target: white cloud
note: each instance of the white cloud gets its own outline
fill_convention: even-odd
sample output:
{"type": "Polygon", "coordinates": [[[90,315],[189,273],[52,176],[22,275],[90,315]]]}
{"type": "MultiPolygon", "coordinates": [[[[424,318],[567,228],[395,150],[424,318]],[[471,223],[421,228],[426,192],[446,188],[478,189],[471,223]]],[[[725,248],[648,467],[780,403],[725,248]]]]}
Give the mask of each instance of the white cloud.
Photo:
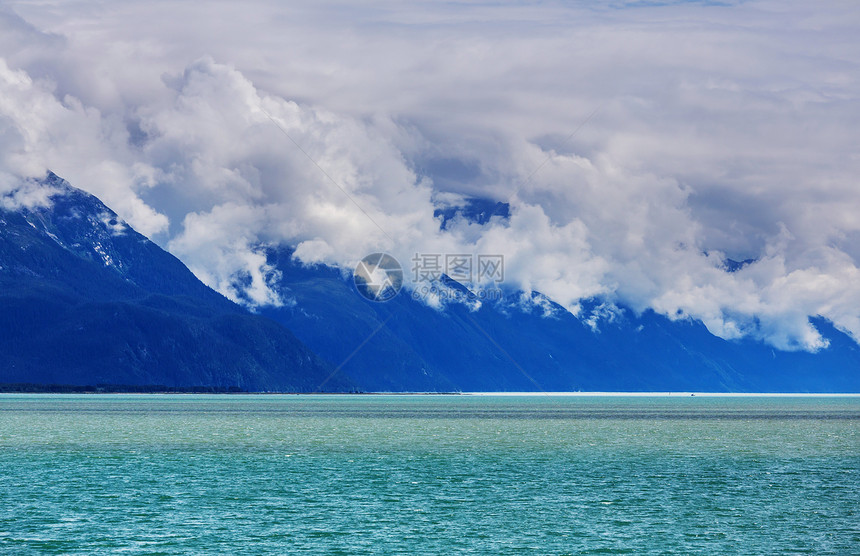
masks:
{"type": "Polygon", "coordinates": [[[12,70],[0,57],[0,167],[7,174],[22,179],[44,176],[46,170],[52,170],[74,184],[81,184],[127,218],[132,225],[145,234],[152,235],[163,231],[167,225],[167,219],[140,199],[137,194],[139,180],[136,174],[144,166],[135,163],[127,148],[127,134],[125,128],[111,116],[104,116],[95,108],[83,106],[77,98],[67,95],[60,99],[56,96],[51,83],[34,81],[24,70],[12,70]]]}
{"type": "Polygon", "coordinates": [[[860,340],[860,183],[860,66],[860,9],[855,3],[760,0],[724,6],[687,2],[662,7],[629,3],[458,4],[373,2],[358,8],[333,3],[264,1],[210,9],[186,1],[155,7],[149,2],[10,3],[15,12],[0,11],[0,120],[0,169],[10,176],[35,176],[47,168],[98,195],[134,226],[167,246],[209,284],[245,303],[278,303],[275,273],[266,265],[258,246],[278,242],[294,244],[303,261],[351,265],[370,251],[389,251],[406,264],[414,253],[504,253],[507,283],[545,293],[575,313],[582,298],[598,296],[679,318],[701,318],[713,333],[729,338],[751,335],[785,349],[819,349],[825,344],[808,319],[821,315],[860,340]],[[465,194],[513,201],[510,221],[478,226],[458,221],[442,234],[433,215],[433,200],[456,203],[465,194]],[[724,272],[725,258],[758,260],[735,273],[724,272]]]}

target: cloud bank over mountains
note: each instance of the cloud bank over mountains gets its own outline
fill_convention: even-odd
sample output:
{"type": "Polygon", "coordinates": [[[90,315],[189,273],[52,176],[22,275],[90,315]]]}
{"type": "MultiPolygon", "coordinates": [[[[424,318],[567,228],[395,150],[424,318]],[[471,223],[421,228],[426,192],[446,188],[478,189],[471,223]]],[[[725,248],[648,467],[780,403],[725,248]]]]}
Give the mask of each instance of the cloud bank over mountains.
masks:
{"type": "Polygon", "coordinates": [[[456,4],[375,2],[356,8],[341,4],[256,2],[202,9],[194,3],[82,2],[55,5],[11,2],[0,16],[0,190],[6,204],[45,202],[18,185],[50,169],[102,199],[130,223],[181,258],[202,280],[230,297],[254,304],[290,303],[277,294],[277,270],[268,267],[261,246],[270,243],[296,244],[300,260],[350,267],[368,253],[387,250],[407,266],[414,253],[503,253],[507,285],[541,292],[577,313],[580,299],[595,296],[679,318],[696,317],[722,338],[756,337],[782,349],[819,349],[826,345],[808,318],[821,315],[860,341],[860,39],[860,8],[851,2],[744,2],[726,6],[686,1],[659,7],[628,3],[456,4]],[[511,216],[480,225],[456,219],[441,231],[433,209],[471,195],[511,202],[511,216]],[[728,273],[727,259],[756,261],[728,273]]]}

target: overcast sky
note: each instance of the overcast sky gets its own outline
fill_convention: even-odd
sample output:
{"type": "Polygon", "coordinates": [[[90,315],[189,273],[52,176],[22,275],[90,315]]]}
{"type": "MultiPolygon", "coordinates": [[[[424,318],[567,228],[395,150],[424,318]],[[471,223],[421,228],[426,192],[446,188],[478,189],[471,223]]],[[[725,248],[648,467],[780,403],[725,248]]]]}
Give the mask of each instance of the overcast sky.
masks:
{"type": "Polygon", "coordinates": [[[0,14],[0,192],[50,168],[76,186],[96,194],[135,227],[181,258],[203,281],[236,299],[236,273],[249,273],[254,279],[246,297],[260,304],[279,303],[260,246],[268,242],[294,245],[300,258],[351,267],[368,252],[389,251],[408,267],[413,253],[504,254],[507,285],[544,293],[576,313],[581,299],[596,296],[641,310],[650,308],[674,318],[699,318],[721,338],[752,336],[784,349],[821,349],[825,343],[808,319],[819,314],[860,340],[860,4],[855,1],[635,2],[291,2],[89,1],[6,2],[0,14]],[[433,208],[460,202],[465,195],[511,202],[511,219],[479,226],[459,221],[441,233],[433,208]],[[726,258],[757,260],[734,274],[724,271],[726,258]]]}

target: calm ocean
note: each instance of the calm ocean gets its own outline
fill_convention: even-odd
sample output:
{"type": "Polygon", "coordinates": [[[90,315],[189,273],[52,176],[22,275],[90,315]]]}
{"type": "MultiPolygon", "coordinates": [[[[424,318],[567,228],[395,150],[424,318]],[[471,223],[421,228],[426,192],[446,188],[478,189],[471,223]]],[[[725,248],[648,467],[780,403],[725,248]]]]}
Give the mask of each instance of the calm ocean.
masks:
{"type": "Polygon", "coordinates": [[[140,395],[0,395],[0,552],[12,554],[252,554],[271,553],[384,554],[860,554],[860,397],[701,397],[140,395]]]}

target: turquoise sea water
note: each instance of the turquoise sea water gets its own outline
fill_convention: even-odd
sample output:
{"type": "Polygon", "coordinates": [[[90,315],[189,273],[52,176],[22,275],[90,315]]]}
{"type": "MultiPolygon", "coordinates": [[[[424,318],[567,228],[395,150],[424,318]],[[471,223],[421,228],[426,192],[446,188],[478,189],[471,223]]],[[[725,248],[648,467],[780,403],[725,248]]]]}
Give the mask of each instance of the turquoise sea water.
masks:
{"type": "Polygon", "coordinates": [[[0,552],[12,554],[200,554],[321,553],[338,554],[860,554],[860,398],[589,397],[162,395],[0,395],[0,552]]]}

